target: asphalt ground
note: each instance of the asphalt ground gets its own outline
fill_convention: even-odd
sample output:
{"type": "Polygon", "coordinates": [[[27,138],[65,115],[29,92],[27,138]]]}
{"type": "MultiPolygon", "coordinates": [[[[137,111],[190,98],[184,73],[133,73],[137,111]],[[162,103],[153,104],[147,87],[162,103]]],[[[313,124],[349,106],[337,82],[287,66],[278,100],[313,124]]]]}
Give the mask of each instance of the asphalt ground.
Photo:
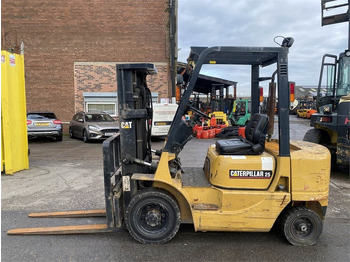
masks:
{"type": "MultiPolygon", "coordinates": [[[[67,219],[30,218],[26,215],[32,212],[51,211],[62,211],[104,208],[104,199],[102,165],[102,142],[85,143],[81,140],[65,137],[61,143],[45,139],[30,141],[30,169],[18,172],[11,176],[1,176],[2,211],[1,216],[1,261],[140,261],[350,261],[350,188],[348,171],[332,171],[330,187],[330,199],[322,234],[316,245],[307,247],[296,247],[289,244],[275,228],[268,233],[212,232],[194,232],[192,225],[182,225],[174,239],[166,245],[142,245],[133,240],[124,228],[112,233],[78,235],[14,236],[7,235],[6,231],[13,228],[55,226],[86,224],[104,224],[106,219],[101,218],[67,219]]],[[[202,166],[208,145],[215,143],[215,139],[202,140],[192,139],[180,154],[182,166],[202,166]]],[[[309,121],[290,116],[291,139],[301,140],[309,128],[309,121]]],[[[155,139],[152,143],[153,149],[160,149],[165,141],[161,139],[155,139]]]]}

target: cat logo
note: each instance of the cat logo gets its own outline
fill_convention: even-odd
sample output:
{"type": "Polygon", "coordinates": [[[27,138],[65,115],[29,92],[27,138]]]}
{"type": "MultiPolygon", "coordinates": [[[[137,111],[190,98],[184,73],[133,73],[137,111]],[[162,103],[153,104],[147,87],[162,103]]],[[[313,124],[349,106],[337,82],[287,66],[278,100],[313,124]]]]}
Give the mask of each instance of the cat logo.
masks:
{"type": "Polygon", "coordinates": [[[229,175],[230,178],[251,178],[270,179],[272,175],[272,171],[260,170],[230,170],[229,175]]]}
{"type": "Polygon", "coordinates": [[[132,127],[132,122],[121,122],[121,128],[124,129],[131,129],[132,127]]]}

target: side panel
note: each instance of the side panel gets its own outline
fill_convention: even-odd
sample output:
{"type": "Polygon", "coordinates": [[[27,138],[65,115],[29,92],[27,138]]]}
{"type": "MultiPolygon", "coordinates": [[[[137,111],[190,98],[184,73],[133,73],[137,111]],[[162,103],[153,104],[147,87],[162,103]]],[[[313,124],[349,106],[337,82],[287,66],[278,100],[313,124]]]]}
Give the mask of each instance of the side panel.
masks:
{"type": "Polygon", "coordinates": [[[255,231],[266,232],[270,230],[279,215],[285,207],[290,201],[290,194],[285,192],[270,193],[266,192],[248,191],[222,190],[222,208],[214,211],[208,210],[193,210],[192,215],[196,231],[255,231]]]}
{"type": "MultiPolygon", "coordinates": [[[[178,201],[181,207],[181,214],[184,218],[184,222],[193,222],[196,231],[257,231],[264,232],[269,231],[282,211],[291,202],[291,197],[289,191],[282,191],[270,190],[272,184],[268,190],[235,190],[218,188],[210,185],[206,186],[201,185],[185,186],[181,179],[181,175],[171,178],[167,162],[173,159],[167,152],[163,152],[155,175],[133,175],[132,179],[154,181],[153,186],[165,189],[171,193],[178,201]]],[[[289,176],[289,161],[287,164],[287,171],[281,175],[289,176]]],[[[278,179],[282,176],[277,172],[274,179],[278,179]]],[[[283,173],[284,169],[277,169],[283,171],[277,171],[283,173]]]]}
{"type": "Polygon", "coordinates": [[[18,171],[29,168],[28,149],[27,127],[26,122],[26,101],[25,90],[24,67],[24,59],[23,55],[13,54],[5,51],[1,51],[1,157],[1,170],[6,172],[4,174],[12,174],[18,171]]]}
{"type": "Polygon", "coordinates": [[[292,201],[322,201],[323,205],[327,205],[328,200],[330,176],[331,155],[328,149],[323,146],[312,143],[301,141],[293,141],[293,145],[294,145],[301,149],[291,152],[291,165],[292,175],[291,177],[292,201]]]}

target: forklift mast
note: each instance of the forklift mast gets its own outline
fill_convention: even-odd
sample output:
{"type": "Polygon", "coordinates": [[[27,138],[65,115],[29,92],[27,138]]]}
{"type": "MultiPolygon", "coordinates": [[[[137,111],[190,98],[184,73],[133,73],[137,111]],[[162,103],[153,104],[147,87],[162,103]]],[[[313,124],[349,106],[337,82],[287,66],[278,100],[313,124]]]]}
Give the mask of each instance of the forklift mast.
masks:
{"type": "Polygon", "coordinates": [[[126,184],[130,184],[130,188],[124,196],[124,200],[127,204],[131,196],[137,189],[127,174],[140,173],[147,173],[152,166],[148,163],[152,163],[151,144],[151,125],[153,113],[152,106],[152,99],[151,92],[146,83],[146,76],[156,74],[157,70],[153,64],[141,63],[143,64],[123,64],[117,65],[118,102],[118,107],[120,127],[120,154],[122,162],[122,178],[128,180],[126,184]]]}

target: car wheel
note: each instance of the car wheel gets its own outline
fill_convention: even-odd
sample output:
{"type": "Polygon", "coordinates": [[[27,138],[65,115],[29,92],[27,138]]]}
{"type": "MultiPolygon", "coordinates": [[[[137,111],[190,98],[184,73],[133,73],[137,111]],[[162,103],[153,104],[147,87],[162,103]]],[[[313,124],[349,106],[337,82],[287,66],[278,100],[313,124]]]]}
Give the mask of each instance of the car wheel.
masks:
{"type": "Polygon", "coordinates": [[[73,128],[69,127],[69,134],[70,138],[74,138],[73,131],[72,133],[72,129],[73,128]]]}
{"type": "Polygon", "coordinates": [[[309,209],[303,206],[295,206],[287,209],[282,216],[281,223],[283,233],[287,240],[293,245],[303,246],[315,244],[320,235],[322,231],[322,221],[320,217],[316,213],[309,209]]]}
{"type": "Polygon", "coordinates": [[[133,238],[141,243],[163,244],[171,240],[176,234],[179,229],[180,223],[180,210],[175,199],[164,191],[153,188],[149,188],[138,193],[132,198],[126,210],[125,217],[125,224],[130,234],[133,238]]]}
{"type": "Polygon", "coordinates": [[[85,143],[89,142],[89,137],[87,132],[84,128],[83,133],[83,140],[85,143]]]}

